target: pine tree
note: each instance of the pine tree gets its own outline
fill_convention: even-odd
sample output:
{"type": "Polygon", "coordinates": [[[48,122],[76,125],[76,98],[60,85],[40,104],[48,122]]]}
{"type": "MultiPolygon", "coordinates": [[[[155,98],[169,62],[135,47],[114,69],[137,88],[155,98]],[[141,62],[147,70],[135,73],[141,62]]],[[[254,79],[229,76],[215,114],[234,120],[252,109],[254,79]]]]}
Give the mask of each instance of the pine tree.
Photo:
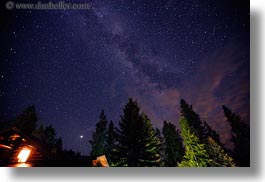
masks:
{"type": "Polygon", "coordinates": [[[180,136],[178,129],[177,131],[175,125],[169,122],[164,121],[163,129],[163,133],[165,142],[165,154],[164,165],[167,167],[173,167],[177,166],[177,162],[178,163],[181,161],[184,154],[184,149],[182,145],[182,140],[180,136]]]}
{"type": "Polygon", "coordinates": [[[102,155],[104,155],[106,151],[106,146],[107,128],[107,121],[106,116],[103,110],[102,110],[100,115],[100,119],[98,123],[96,124],[96,128],[92,135],[92,140],[89,141],[92,147],[92,149],[90,153],[91,156],[96,157],[102,155]]]}
{"type": "Polygon", "coordinates": [[[50,125],[46,127],[42,124],[33,132],[33,135],[41,140],[45,143],[50,147],[52,153],[55,154],[59,151],[62,151],[62,138],[56,139],[56,132],[52,125],[50,125]]]}
{"type": "Polygon", "coordinates": [[[208,136],[212,137],[219,145],[223,146],[220,140],[220,137],[218,133],[209,126],[207,122],[201,120],[200,117],[197,113],[193,111],[192,106],[193,105],[189,105],[185,100],[181,99],[180,105],[181,109],[180,108],[181,113],[181,116],[185,117],[188,123],[189,127],[191,127],[191,128],[195,134],[199,139],[201,142],[206,143],[208,142],[208,136]]]}
{"type": "Polygon", "coordinates": [[[156,128],[155,131],[156,137],[157,137],[159,142],[158,143],[159,151],[160,159],[161,161],[159,165],[160,167],[164,167],[165,165],[164,161],[165,161],[166,156],[165,155],[165,142],[163,136],[162,137],[161,132],[159,128],[156,128]]]}
{"type": "Polygon", "coordinates": [[[55,130],[52,125],[50,125],[46,127],[44,131],[44,135],[45,137],[44,139],[45,143],[46,143],[54,147],[55,147],[56,143],[56,134],[55,130]]]}
{"type": "Polygon", "coordinates": [[[206,147],[209,153],[210,153],[210,157],[212,160],[211,166],[216,167],[235,167],[235,163],[234,165],[233,160],[224,150],[212,137],[208,137],[208,143],[207,147],[206,147]]]}
{"type": "Polygon", "coordinates": [[[143,167],[147,166],[151,167],[156,166],[157,168],[160,164],[161,160],[160,155],[160,150],[159,152],[160,147],[160,143],[159,138],[156,137],[156,133],[153,127],[149,118],[144,114],[141,115],[142,120],[142,124],[140,124],[139,130],[141,134],[141,138],[140,136],[138,140],[139,142],[140,155],[139,158],[139,166],[143,166],[143,167]]]}
{"type": "Polygon", "coordinates": [[[198,137],[196,136],[191,127],[190,128],[188,122],[184,117],[180,118],[181,136],[182,136],[184,145],[185,145],[185,154],[182,161],[180,162],[178,166],[181,167],[206,167],[211,166],[212,162],[212,161],[209,157],[208,151],[206,149],[205,144],[201,143],[198,137]]]}
{"type": "Polygon", "coordinates": [[[45,137],[45,131],[44,133],[45,129],[45,128],[43,124],[40,124],[35,130],[33,133],[33,135],[43,141],[44,141],[45,137]]]}
{"type": "Polygon", "coordinates": [[[58,139],[56,139],[56,149],[57,153],[60,152],[64,151],[63,150],[63,141],[61,137],[58,139]]]}
{"type": "Polygon", "coordinates": [[[220,145],[223,146],[223,144],[221,143],[219,134],[214,130],[204,121],[203,124],[203,138],[208,140],[209,135],[215,142],[216,142],[220,145]]]}
{"type": "Polygon", "coordinates": [[[244,122],[243,122],[239,116],[235,114],[229,109],[225,106],[222,106],[224,111],[224,114],[231,127],[232,131],[232,138],[231,140],[234,144],[234,149],[231,155],[233,158],[237,166],[244,167],[249,167],[250,165],[250,129],[248,125],[244,122]]]}
{"type": "Polygon", "coordinates": [[[118,143],[117,148],[117,153],[119,160],[116,165],[119,166],[137,167],[140,166],[156,166],[160,163],[159,148],[159,140],[155,137],[155,132],[150,121],[146,115],[140,113],[140,109],[136,101],[133,101],[133,99],[129,99],[128,103],[124,106],[123,114],[119,123],[119,129],[117,129],[117,139],[118,143]]]}
{"type": "Polygon", "coordinates": [[[203,134],[203,142],[205,143],[207,151],[209,152],[209,156],[213,161],[212,166],[220,167],[221,166],[231,167],[235,166],[233,162],[232,163],[233,159],[228,155],[228,151],[221,142],[219,134],[214,130],[204,121],[203,129],[204,127],[203,134]]]}
{"type": "Polygon", "coordinates": [[[199,139],[200,140],[205,140],[203,132],[204,131],[203,124],[199,116],[196,112],[193,111],[192,106],[193,105],[189,105],[184,99],[181,99],[180,104],[180,108],[181,116],[185,117],[187,121],[189,126],[194,133],[199,139]]]}
{"type": "Polygon", "coordinates": [[[121,119],[119,123],[119,129],[117,129],[117,136],[118,144],[117,149],[119,160],[117,164],[119,166],[136,166],[138,165],[138,161],[139,153],[137,146],[137,135],[138,137],[137,125],[139,125],[141,118],[140,113],[140,109],[137,104],[136,102],[131,99],[130,98],[128,102],[125,106],[123,110],[123,116],[121,116],[121,119]]]}
{"type": "Polygon", "coordinates": [[[234,160],[229,156],[228,156],[227,151],[224,147],[225,146],[221,143],[219,134],[214,130],[204,121],[202,121],[197,113],[193,111],[192,106],[188,104],[182,98],[181,103],[181,113],[183,117],[187,120],[187,123],[190,128],[191,132],[199,139],[199,143],[204,144],[204,146],[207,151],[209,159],[213,162],[209,165],[214,166],[224,166],[229,165],[227,166],[232,166],[232,164],[224,161],[223,162],[216,156],[223,155],[227,155],[229,159],[234,160]],[[223,153],[221,154],[218,153],[222,151],[223,153]],[[210,136],[211,140],[208,140],[210,136]]]}
{"type": "Polygon", "coordinates": [[[36,129],[38,118],[36,113],[35,108],[34,106],[30,106],[24,110],[21,114],[14,119],[15,126],[23,132],[28,134],[32,134],[35,129],[36,129]]]}
{"type": "Polygon", "coordinates": [[[116,159],[116,155],[114,154],[116,154],[115,150],[116,146],[116,136],[115,127],[112,121],[110,121],[108,128],[107,134],[106,145],[106,155],[109,165],[112,166],[114,162],[118,159],[116,159]]]}

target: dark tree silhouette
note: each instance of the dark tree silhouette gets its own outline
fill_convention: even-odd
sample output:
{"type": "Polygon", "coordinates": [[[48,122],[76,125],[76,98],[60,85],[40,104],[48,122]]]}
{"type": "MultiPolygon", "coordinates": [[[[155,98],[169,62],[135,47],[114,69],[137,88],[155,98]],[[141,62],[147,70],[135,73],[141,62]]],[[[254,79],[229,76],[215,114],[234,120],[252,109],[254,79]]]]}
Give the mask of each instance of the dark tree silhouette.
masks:
{"type": "Polygon", "coordinates": [[[128,103],[125,106],[123,110],[123,114],[119,123],[119,129],[117,129],[117,136],[118,144],[117,149],[119,160],[116,165],[119,166],[137,167],[140,166],[155,166],[159,165],[160,161],[159,150],[159,141],[155,134],[155,130],[154,130],[150,121],[146,115],[140,113],[140,109],[136,101],[129,99],[128,103]]]}
{"type": "Polygon", "coordinates": [[[192,131],[199,139],[199,140],[203,140],[204,136],[203,131],[204,131],[203,124],[199,116],[196,112],[193,111],[192,106],[193,105],[189,105],[184,99],[181,99],[180,104],[180,108],[181,116],[185,117],[187,121],[187,123],[192,131]]]}
{"type": "Polygon", "coordinates": [[[55,147],[55,146],[57,142],[56,137],[55,139],[56,135],[56,134],[55,130],[52,125],[50,125],[46,127],[43,127],[45,126],[41,124],[33,133],[33,135],[37,137],[44,142],[49,145],[53,147],[55,147]]]}
{"type": "Polygon", "coordinates": [[[219,134],[214,130],[204,121],[203,124],[203,136],[204,134],[203,138],[208,138],[209,136],[216,142],[220,145],[222,146],[222,143],[221,143],[219,134]]]}
{"type": "Polygon", "coordinates": [[[32,134],[33,132],[36,128],[38,119],[35,109],[36,108],[32,105],[27,108],[11,122],[14,122],[15,124],[15,126],[23,132],[28,134],[32,134]]]}
{"type": "Polygon", "coordinates": [[[98,123],[96,124],[96,128],[92,135],[92,139],[89,141],[92,147],[92,149],[90,153],[90,155],[96,157],[101,155],[105,155],[106,151],[106,147],[107,129],[107,121],[106,116],[103,110],[102,110],[100,115],[100,119],[98,123]]]}
{"type": "Polygon", "coordinates": [[[169,122],[165,121],[164,120],[163,130],[163,134],[165,142],[165,154],[164,165],[167,167],[173,167],[177,166],[177,162],[178,163],[181,161],[184,154],[184,149],[182,145],[182,139],[180,135],[178,129],[177,131],[175,125],[169,122]]]}
{"type": "Polygon", "coordinates": [[[156,128],[155,131],[156,137],[157,137],[159,142],[158,145],[159,149],[159,153],[161,160],[160,165],[158,166],[163,167],[165,166],[165,162],[164,164],[166,158],[165,153],[165,142],[163,137],[159,128],[156,128]]]}
{"type": "Polygon", "coordinates": [[[139,131],[140,135],[139,137],[140,155],[139,162],[139,166],[144,166],[142,167],[150,166],[148,167],[158,166],[156,167],[160,166],[161,161],[160,150],[159,152],[160,146],[160,142],[159,138],[156,137],[156,133],[148,116],[143,113],[141,116],[142,120],[142,124],[140,124],[139,131]]]}
{"type": "Polygon", "coordinates": [[[237,166],[244,167],[249,167],[250,165],[250,130],[249,125],[242,121],[240,117],[232,112],[230,109],[223,105],[224,114],[231,127],[232,131],[232,138],[231,140],[234,144],[234,149],[231,154],[237,166]]]}
{"type": "Polygon", "coordinates": [[[106,145],[106,155],[109,165],[111,165],[111,166],[117,161],[116,156],[116,154],[115,149],[117,144],[116,141],[116,133],[115,129],[116,129],[112,121],[110,121],[108,128],[107,134],[106,145]]]}
{"type": "Polygon", "coordinates": [[[51,148],[51,153],[52,155],[56,155],[63,151],[63,143],[62,138],[57,139],[56,136],[56,130],[52,127],[54,126],[50,125],[46,127],[42,124],[40,126],[36,128],[36,129],[33,133],[34,136],[38,138],[45,143],[51,148]]]}
{"type": "Polygon", "coordinates": [[[56,148],[57,152],[62,152],[63,150],[63,141],[61,137],[57,139],[56,142],[56,148]]]}

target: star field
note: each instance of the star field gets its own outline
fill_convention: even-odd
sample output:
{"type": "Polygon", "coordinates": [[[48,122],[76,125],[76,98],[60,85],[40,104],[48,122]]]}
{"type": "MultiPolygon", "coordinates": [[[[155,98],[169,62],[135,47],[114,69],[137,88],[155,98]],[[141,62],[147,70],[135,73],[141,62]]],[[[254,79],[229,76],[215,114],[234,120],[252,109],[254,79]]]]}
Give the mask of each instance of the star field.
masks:
{"type": "Polygon", "coordinates": [[[38,112],[39,122],[47,125],[52,124],[56,130],[58,136],[62,136],[65,148],[80,151],[86,155],[89,150],[88,142],[102,108],[106,111],[107,118],[117,124],[124,105],[129,97],[136,99],[144,112],[150,117],[155,127],[161,128],[165,119],[176,124],[179,116],[178,105],[179,99],[183,98],[193,105],[195,111],[215,129],[221,133],[222,141],[229,146],[229,134],[225,133],[229,127],[224,121],[221,105],[225,104],[241,115],[245,120],[249,121],[249,4],[238,0],[232,3],[227,1],[193,0],[155,0],[149,1],[123,0],[103,1],[89,1],[92,9],[86,10],[7,10],[1,11],[0,75],[0,119],[4,121],[14,117],[28,106],[34,104],[38,112]]]}

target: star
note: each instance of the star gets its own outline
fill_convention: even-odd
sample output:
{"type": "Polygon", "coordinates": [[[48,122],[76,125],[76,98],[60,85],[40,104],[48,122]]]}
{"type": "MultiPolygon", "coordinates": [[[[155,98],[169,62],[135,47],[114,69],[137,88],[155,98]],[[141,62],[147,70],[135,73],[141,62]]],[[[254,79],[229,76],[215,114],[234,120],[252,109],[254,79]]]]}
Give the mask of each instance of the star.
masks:
{"type": "MultiPolygon", "coordinates": [[[[0,88],[0,114],[9,112],[8,119],[18,114],[29,105],[35,105],[36,109],[40,115],[40,122],[47,126],[52,124],[56,131],[56,136],[64,138],[63,148],[79,151],[87,156],[92,146],[79,144],[76,140],[85,141],[90,139],[102,108],[106,111],[108,121],[112,120],[117,128],[125,104],[129,96],[138,101],[141,111],[149,116],[153,126],[161,129],[164,119],[175,123],[178,119],[178,102],[180,98],[186,99],[197,110],[203,114],[203,118],[222,132],[226,126],[224,122],[216,123],[221,119],[220,101],[216,98],[224,98],[221,103],[233,106],[247,117],[249,113],[247,100],[249,92],[249,63],[248,40],[249,14],[244,9],[245,3],[240,3],[240,8],[233,1],[226,10],[222,0],[199,2],[195,0],[165,1],[134,1],[130,0],[119,3],[112,1],[95,1],[89,11],[75,11],[71,10],[59,11],[34,11],[28,10],[25,15],[19,11],[14,11],[1,19],[12,22],[12,26],[5,26],[0,44],[4,50],[0,55],[0,68],[5,70],[0,72],[0,81],[4,88],[0,88]],[[88,132],[81,135],[80,132],[84,132],[84,128],[89,128],[88,132]],[[236,75],[230,78],[229,74],[236,75]],[[238,94],[236,98],[231,97],[238,94]]],[[[227,133],[222,133],[222,137],[228,137],[227,133]]],[[[223,139],[229,142],[229,137],[223,139]]]]}

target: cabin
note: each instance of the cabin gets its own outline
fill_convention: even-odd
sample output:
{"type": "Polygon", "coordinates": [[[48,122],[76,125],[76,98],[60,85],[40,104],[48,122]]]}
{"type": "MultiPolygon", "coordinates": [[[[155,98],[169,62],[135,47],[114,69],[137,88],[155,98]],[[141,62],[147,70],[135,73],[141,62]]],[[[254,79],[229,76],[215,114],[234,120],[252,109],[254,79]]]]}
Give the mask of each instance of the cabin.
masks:
{"type": "Polygon", "coordinates": [[[45,164],[51,156],[52,152],[51,148],[36,137],[33,136],[28,134],[24,133],[15,127],[6,127],[8,128],[1,129],[0,132],[0,166],[15,167],[22,167],[41,166],[45,165],[45,164]]]}
{"type": "Polygon", "coordinates": [[[92,158],[89,156],[81,156],[81,154],[77,155],[77,153],[71,150],[57,150],[35,136],[24,132],[18,129],[14,123],[10,122],[0,122],[0,167],[92,167],[92,158]]]}

